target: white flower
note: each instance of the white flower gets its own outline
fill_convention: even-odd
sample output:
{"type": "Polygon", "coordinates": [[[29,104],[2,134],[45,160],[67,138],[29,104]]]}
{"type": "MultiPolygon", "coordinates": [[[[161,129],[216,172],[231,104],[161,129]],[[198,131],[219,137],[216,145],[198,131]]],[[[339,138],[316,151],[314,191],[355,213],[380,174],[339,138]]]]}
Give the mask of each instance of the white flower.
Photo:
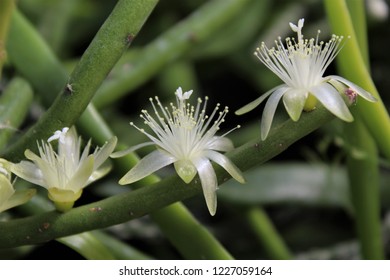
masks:
{"type": "Polygon", "coordinates": [[[69,129],[68,127],[64,127],[61,131],[59,130],[55,131],[53,135],[52,136],[48,138],[47,142],[50,142],[54,140],[58,140],[63,144],[65,143],[65,139],[66,133],[67,133],[69,129]]]}
{"type": "Polygon", "coordinates": [[[13,186],[11,182],[11,176],[10,167],[12,164],[3,159],[0,159],[0,213],[11,208],[25,203],[36,193],[36,189],[27,189],[15,191],[13,186]]]}
{"type": "Polygon", "coordinates": [[[341,49],[340,44],[344,38],[335,35],[326,43],[318,41],[318,34],[316,39],[303,39],[302,28],[304,24],[304,19],[300,19],[297,25],[290,23],[292,30],[297,33],[297,41],[293,38],[286,38],[286,46],[284,46],[280,38],[275,42],[276,46],[270,49],[263,42],[260,47],[256,50],[255,54],[259,59],[263,63],[285,83],[275,87],[247,105],[235,112],[239,115],[246,113],[254,109],[270,95],[264,109],[261,126],[261,136],[263,140],[267,137],[279,101],[283,96],[283,102],[287,112],[293,121],[298,121],[303,110],[308,111],[315,109],[316,102],[319,101],[331,112],[340,119],[349,122],[353,121],[353,117],[344,101],[344,90],[353,91],[365,99],[372,102],[377,101],[374,97],[363,89],[351,82],[339,76],[334,75],[323,77],[325,70],[338,54],[341,49]],[[340,94],[339,89],[343,89],[340,94]]]}
{"type": "Polygon", "coordinates": [[[185,101],[191,96],[192,91],[182,92],[181,87],[175,92],[177,104],[170,103],[170,109],[162,106],[157,96],[155,98],[156,105],[151,97],[150,101],[156,115],[155,119],[145,110],[142,111],[141,117],[144,121],[153,131],[155,135],[150,134],[139,128],[132,123],[131,125],[147,136],[151,141],[136,146],[126,151],[114,153],[111,157],[120,157],[136,149],[149,145],[156,145],[157,149],[145,157],[125,175],[119,182],[121,184],[129,184],[139,180],[164,167],[173,163],[176,171],[181,178],[186,183],[191,182],[197,173],[199,175],[202,187],[207,206],[211,215],[215,214],[217,205],[216,192],[218,184],[215,172],[210,161],[211,160],[223,167],[229,174],[239,182],[244,183],[245,181],[239,169],[225,156],[219,152],[225,152],[233,149],[233,145],[231,141],[224,136],[228,133],[221,136],[215,136],[228,111],[227,107],[222,111],[218,113],[219,105],[215,108],[210,117],[206,115],[207,96],[204,103],[199,98],[196,108],[185,101]],[[215,114],[219,116],[213,121],[215,114]]]}
{"type": "Polygon", "coordinates": [[[57,210],[62,211],[66,211],[73,207],[74,202],[81,196],[83,188],[91,183],[107,174],[111,170],[111,165],[102,165],[113,151],[117,141],[116,137],[111,138],[102,148],[96,148],[93,154],[89,154],[91,143],[91,139],[87,144],[80,157],[81,138],[77,136],[76,130],[73,126],[71,129],[65,128],[61,131],[57,131],[49,138],[47,142],[53,141],[58,139],[58,153],[54,151],[52,145],[43,141],[38,146],[39,152],[39,156],[27,149],[25,153],[26,158],[32,161],[21,161],[20,163],[12,165],[11,171],[18,176],[30,182],[41,186],[47,189],[49,198],[55,203],[57,210]]]}

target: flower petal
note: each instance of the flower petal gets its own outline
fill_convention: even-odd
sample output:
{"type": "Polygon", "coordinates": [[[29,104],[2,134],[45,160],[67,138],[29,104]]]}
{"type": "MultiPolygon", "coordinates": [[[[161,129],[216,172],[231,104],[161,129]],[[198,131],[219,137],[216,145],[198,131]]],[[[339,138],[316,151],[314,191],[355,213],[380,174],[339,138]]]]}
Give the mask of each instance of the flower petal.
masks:
{"type": "MultiPolygon", "coordinates": [[[[82,189],[87,185],[88,180],[92,173],[94,168],[94,156],[90,155],[81,163],[77,170],[66,184],[64,188],[62,189],[66,190],[70,190],[76,193],[80,191],[82,189]]],[[[58,188],[60,186],[50,186],[52,187],[56,187],[58,188]]]]}
{"type": "Polygon", "coordinates": [[[72,158],[73,162],[77,162],[80,157],[80,150],[81,140],[78,136],[76,130],[74,126],[72,126],[66,133],[64,137],[64,141],[59,141],[58,144],[58,154],[61,156],[65,155],[64,156],[68,158],[72,158]]]}
{"type": "Polygon", "coordinates": [[[269,132],[275,112],[278,104],[281,98],[289,88],[285,86],[281,87],[280,87],[275,91],[273,93],[268,100],[265,106],[262,117],[261,128],[261,136],[262,140],[265,140],[269,132]]]}
{"type": "Polygon", "coordinates": [[[341,119],[347,122],[353,121],[353,117],[345,103],[339,92],[333,87],[327,83],[324,83],[311,89],[311,93],[331,112],[336,116],[341,119]]]}
{"type": "Polygon", "coordinates": [[[281,87],[285,87],[285,85],[282,85],[275,87],[262,95],[258,98],[251,102],[239,109],[234,113],[237,115],[241,115],[253,110],[255,108],[259,105],[270,95],[274,92],[281,88],[281,87]]]}
{"type": "Polygon", "coordinates": [[[10,168],[12,173],[13,173],[19,177],[36,185],[39,185],[46,188],[47,186],[45,181],[43,177],[42,171],[33,163],[28,161],[20,161],[22,162],[16,164],[12,164],[10,168]]]}
{"type": "Polygon", "coordinates": [[[298,89],[290,89],[284,94],[283,98],[283,102],[287,112],[292,120],[294,121],[298,121],[303,110],[306,100],[308,96],[308,92],[306,90],[298,89]]]}
{"type": "Polygon", "coordinates": [[[326,77],[332,79],[339,81],[355,90],[359,95],[368,101],[372,102],[376,102],[377,100],[375,97],[368,92],[362,88],[353,83],[346,79],[342,77],[336,75],[333,75],[326,77]]]}
{"type": "Polygon", "coordinates": [[[220,151],[225,152],[232,150],[234,147],[234,146],[231,140],[225,137],[222,137],[214,136],[207,145],[208,149],[220,151]]]}
{"type": "Polygon", "coordinates": [[[147,146],[153,145],[156,143],[152,142],[145,142],[131,147],[125,150],[118,151],[111,154],[110,157],[113,158],[119,158],[131,153],[132,152],[139,149],[144,147],[147,146]]]}
{"type": "MultiPolygon", "coordinates": [[[[39,185],[46,188],[50,186],[58,186],[59,184],[58,176],[56,168],[57,167],[50,164],[50,163],[44,160],[38,156],[28,149],[24,152],[24,154],[27,158],[35,163],[36,167],[41,173],[43,184],[37,184],[39,185]]],[[[51,154],[46,156],[54,158],[55,154],[50,145],[49,145],[47,150],[46,152],[51,154]]],[[[28,178],[25,179],[29,181],[32,183],[34,181],[32,181],[28,178]]],[[[38,172],[35,174],[39,176],[38,172]]]]}
{"type": "MultiPolygon", "coordinates": [[[[2,205],[0,205],[0,212],[4,211],[11,208],[21,205],[29,201],[33,195],[34,196],[36,193],[36,189],[25,189],[23,190],[18,190],[2,205]]],[[[0,184],[2,184],[1,178],[0,180],[0,184]]]]}
{"type": "Polygon", "coordinates": [[[234,179],[243,184],[245,183],[245,180],[242,173],[234,163],[228,158],[224,155],[220,153],[213,151],[207,151],[206,154],[207,157],[221,166],[231,175],[234,179]]]}
{"type": "Polygon", "coordinates": [[[214,216],[216,212],[217,206],[217,201],[216,192],[218,184],[215,172],[210,162],[207,158],[201,158],[193,161],[197,169],[202,186],[203,192],[210,215],[214,216]]]}
{"type": "Polygon", "coordinates": [[[0,213],[2,208],[3,210],[3,205],[5,205],[8,200],[15,192],[15,191],[11,183],[7,177],[1,174],[0,175],[0,213]]]}
{"type": "Polygon", "coordinates": [[[104,161],[108,158],[115,148],[117,143],[117,137],[113,136],[109,141],[104,144],[101,148],[95,155],[94,164],[94,168],[95,170],[104,163],[104,161]]]}
{"type": "Polygon", "coordinates": [[[112,165],[111,162],[108,161],[102,164],[98,169],[94,170],[86,183],[86,185],[88,185],[93,182],[103,177],[108,174],[111,170],[112,169],[112,165]]]}
{"type": "Polygon", "coordinates": [[[167,153],[160,150],[156,150],[146,156],[139,161],[137,165],[136,165],[127,173],[119,180],[119,184],[123,185],[132,183],[141,179],[166,166],[176,161],[176,159],[172,156],[167,153]]]}

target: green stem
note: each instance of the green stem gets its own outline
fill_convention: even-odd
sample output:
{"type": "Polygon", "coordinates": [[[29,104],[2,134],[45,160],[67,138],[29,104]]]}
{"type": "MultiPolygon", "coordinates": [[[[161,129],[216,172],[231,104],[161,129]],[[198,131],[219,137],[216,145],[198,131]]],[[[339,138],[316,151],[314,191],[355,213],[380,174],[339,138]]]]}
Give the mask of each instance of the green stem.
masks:
{"type": "MultiPolygon", "coordinates": [[[[169,239],[172,244],[177,248],[185,259],[223,260],[229,260],[233,259],[229,252],[216,240],[211,239],[212,235],[210,233],[203,225],[199,224],[189,211],[180,203],[176,203],[166,207],[150,213],[151,218],[158,224],[160,228],[169,239]]],[[[180,188],[186,188],[182,183],[180,188]]]]}
{"type": "Polygon", "coordinates": [[[0,97],[0,150],[2,150],[6,145],[11,136],[16,132],[18,127],[22,124],[29,110],[29,108],[33,98],[33,94],[32,89],[28,83],[21,78],[16,77],[11,80],[3,93],[0,97]]]}
{"type": "Polygon", "coordinates": [[[7,37],[10,22],[12,13],[14,9],[15,4],[14,0],[3,0],[1,1],[0,2],[0,78],[1,80],[2,72],[3,64],[4,64],[7,58],[7,52],[6,54],[5,44],[7,37]]]}
{"type": "Polygon", "coordinates": [[[67,246],[77,252],[81,255],[87,259],[94,260],[111,260],[115,259],[114,255],[111,252],[99,239],[90,232],[83,232],[85,233],[80,233],[76,235],[73,235],[56,239],[61,243],[67,246]]]}
{"type": "Polygon", "coordinates": [[[36,141],[42,139],[46,139],[55,131],[64,127],[69,127],[74,124],[86,108],[96,91],[112,68],[137,34],[156,4],[158,0],[120,0],[98,32],[70,76],[68,83],[49,109],[34,126],[30,128],[20,140],[7,151],[4,157],[16,160],[21,160],[25,149],[37,150],[36,141]]]}
{"type": "MultiPolygon", "coordinates": [[[[193,180],[189,185],[184,185],[181,179],[177,176],[172,176],[152,185],[147,186],[128,193],[107,198],[98,202],[75,208],[65,213],[50,212],[30,217],[18,219],[0,223],[0,248],[8,248],[28,244],[34,244],[82,232],[113,225],[137,218],[177,202],[202,193],[200,180],[193,180]]],[[[274,127],[265,141],[256,138],[226,155],[243,171],[270,159],[287,149],[293,143],[321,126],[333,118],[331,114],[320,106],[318,109],[309,113],[304,113],[301,117],[300,122],[294,122],[289,119],[274,127]]],[[[231,179],[224,169],[216,166],[215,169],[219,183],[231,179]]]]}
{"type": "Polygon", "coordinates": [[[41,32],[46,41],[54,52],[59,55],[64,53],[64,46],[67,46],[67,38],[70,31],[69,26],[74,18],[74,11],[78,8],[77,6],[81,2],[77,0],[68,0],[66,1],[58,1],[51,4],[49,10],[44,13],[40,19],[39,28],[38,28],[41,32]]]}
{"type": "Polygon", "coordinates": [[[246,209],[244,213],[244,217],[247,221],[250,227],[254,232],[257,236],[259,241],[263,246],[269,257],[276,260],[285,260],[292,259],[292,255],[286,245],[269,218],[266,213],[262,208],[258,207],[251,207],[253,208],[246,209]]]}
{"type": "Polygon", "coordinates": [[[34,28],[24,17],[18,10],[15,10],[12,16],[10,30],[7,42],[8,55],[12,65],[16,67],[19,73],[28,80],[33,87],[35,92],[39,94],[47,106],[51,105],[57,95],[64,87],[68,79],[68,74],[65,70],[60,62],[42,38],[38,34],[34,28]]]}
{"type": "Polygon", "coordinates": [[[365,12],[365,4],[364,0],[347,0],[347,5],[349,12],[350,10],[351,19],[354,29],[358,46],[359,46],[362,57],[368,70],[370,68],[369,65],[368,38],[367,37],[367,26],[365,12]]]}
{"type": "Polygon", "coordinates": [[[380,200],[379,177],[377,149],[375,143],[366,128],[357,115],[355,115],[355,121],[345,126],[345,133],[348,145],[349,153],[347,159],[347,163],[349,176],[351,196],[352,203],[354,207],[354,212],[356,219],[356,225],[361,247],[361,252],[364,259],[384,259],[384,253],[382,241],[380,213],[380,200]]]}
{"type": "MultiPolygon", "coordinates": [[[[352,110],[355,120],[352,124],[345,124],[345,135],[348,145],[348,151],[347,162],[351,194],[351,198],[356,218],[356,225],[361,247],[362,256],[366,259],[383,259],[384,255],[381,232],[380,211],[378,153],[375,143],[362,119],[361,112],[357,112],[352,110]]],[[[354,33],[360,49],[359,53],[364,56],[362,60],[368,66],[368,49],[365,23],[364,2],[360,0],[355,0],[350,3],[349,7],[353,7],[350,15],[346,5],[343,6],[344,17],[351,18],[354,25],[354,33]]],[[[341,68],[340,71],[343,75],[348,75],[348,73],[355,71],[353,68],[349,69],[341,68]]],[[[345,58],[342,54],[337,58],[341,65],[345,58]]],[[[336,9],[328,10],[328,13],[333,13],[336,9]]]]}
{"type": "Polygon", "coordinates": [[[145,260],[152,259],[152,257],[151,257],[121,241],[116,238],[113,237],[102,231],[92,231],[94,232],[89,232],[93,235],[102,243],[113,252],[114,257],[119,260],[145,260]]]}
{"type": "Polygon", "coordinates": [[[339,61],[338,65],[344,77],[358,84],[375,96],[379,101],[375,103],[370,103],[360,98],[356,107],[358,112],[370,133],[374,138],[377,143],[379,148],[388,159],[390,159],[390,119],[388,113],[372,80],[359,48],[358,42],[348,10],[345,0],[325,0],[325,5],[328,17],[332,27],[333,32],[339,35],[350,36],[339,55],[338,54],[339,61]]]}
{"type": "MultiPolygon", "coordinates": [[[[150,257],[127,244],[119,240],[100,230],[95,230],[97,231],[86,232],[57,239],[60,242],[76,251],[81,255],[88,259],[135,259],[139,260],[144,259],[150,259],[150,257]]],[[[29,215],[35,215],[54,210],[54,205],[42,196],[36,195],[26,204],[24,204],[19,207],[19,211],[24,214],[29,215]]],[[[30,184],[25,181],[17,181],[16,188],[29,188],[30,184]]]]}
{"type": "Polygon", "coordinates": [[[123,61],[122,65],[131,65],[131,67],[118,67],[112,72],[111,79],[103,84],[92,101],[97,108],[111,104],[148,80],[168,63],[182,56],[194,48],[194,45],[204,41],[225,25],[244,9],[251,0],[214,0],[207,2],[194,13],[187,18],[163,34],[137,53],[136,56],[131,55],[128,60],[123,61]]]}

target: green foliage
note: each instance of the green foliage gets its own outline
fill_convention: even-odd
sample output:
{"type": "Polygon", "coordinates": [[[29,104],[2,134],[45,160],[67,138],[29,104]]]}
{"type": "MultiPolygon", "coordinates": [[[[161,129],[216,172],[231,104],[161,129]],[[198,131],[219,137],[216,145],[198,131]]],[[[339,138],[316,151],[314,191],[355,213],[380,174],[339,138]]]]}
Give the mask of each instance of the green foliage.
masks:
{"type": "MultiPolygon", "coordinates": [[[[148,99],[157,95],[165,105],[174,100],[173,92],[180,86],[186,91],[192,89],[197,96],[209,96],[209,108],[218,103],[234,112],[281,82],[251,54],[262,40],[270,47],[278,37],[292,36],[288,23],[305,17],[306,34],[313,34],[321,28],[320,39],[326,41],[331,33],[349,36],[338,57],[337,66],[327,70],[350,80],[376,96],[381,101],[373,104],[360,99],[351,109],[356,122],[345,127],[320,105],[312,112],[304,112],[297,123],[289,119],[282,105],[277,109],[269,136],[262,142],[260,135],[261,106],[243,116],[227,115],[220,134],[238,124],[242,127],[229,134],[236,148],[225,155],[244,173],[247,183],[242,185],[231,179],[224,169],[214,165],[219,185],[219,208],[215,217],[210,217],[204,204],[199,176],[186,185],[174,172],[173,168],[165,168],[129,186],[118,186],[118,180],[150,150],[145,149],[111,161],[113,168],[106,178],[88,186],[73,209],[65,213],[55,212],[43,188],[29,203],[0,214],[0,258],[34,258],[41,250],[54,248],[49,258],[62,258],[59,245],[80,258],[93,259],[223,259],[360,258],[373,259],[384,258],[388,252],[383,244],[388,238],[387,219],[381,219],[380,211],[386,216],[390,205],[388,168],[390,124],[387,111],[388,97],[383,94],[389,85],[379,74],[388,72],[388,52],[369,52],[367,47],[381,45],[384,35],[374,32],[379,28],[387,28],[358,1],[349,7],[344,1],[302,1],[240,0],[185,1],[129,0],[111,1],[73,0],[38,1],[18,0],[15,8],[12,1],[1,1],[11,9],[0,9],[0,152],[2,157],[13,162],[23,161],[25,149],[37,150],[36,142],[47,139],[55,131],[75,124],[85,143],[91,137],[93,146],[100,146],[113,136],[118,136],[119,143],[116,150],[124,150],[145,141],[128,122],[138,123],[141,110],[147,109],[152,112],[148,99]],[[366,28],[371,34],[368,42],[366,28]],[[7,60],[2,59],[5,50],[7,60]]],[[[31,188],[32,184],[19,179],[14,183],[17,190],[31,188]]]]}

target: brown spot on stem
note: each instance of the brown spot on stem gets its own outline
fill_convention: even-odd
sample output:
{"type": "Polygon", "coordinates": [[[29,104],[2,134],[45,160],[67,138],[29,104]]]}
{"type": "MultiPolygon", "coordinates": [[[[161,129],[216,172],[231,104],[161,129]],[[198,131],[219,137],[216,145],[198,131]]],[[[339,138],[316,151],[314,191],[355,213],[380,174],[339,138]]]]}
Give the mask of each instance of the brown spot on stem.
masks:
{"type": "Polygon", "coordinates": [[[88,210],[91,212],[99,212],[103,210],[101,207],[93,207],[88,210]]]}
{"type": "Polygon", "coordinates": [[[126,42],[129,46],[131,44],[135,37],[135,35],[131,33],[127,35],[126,40],[126,42]]]}

